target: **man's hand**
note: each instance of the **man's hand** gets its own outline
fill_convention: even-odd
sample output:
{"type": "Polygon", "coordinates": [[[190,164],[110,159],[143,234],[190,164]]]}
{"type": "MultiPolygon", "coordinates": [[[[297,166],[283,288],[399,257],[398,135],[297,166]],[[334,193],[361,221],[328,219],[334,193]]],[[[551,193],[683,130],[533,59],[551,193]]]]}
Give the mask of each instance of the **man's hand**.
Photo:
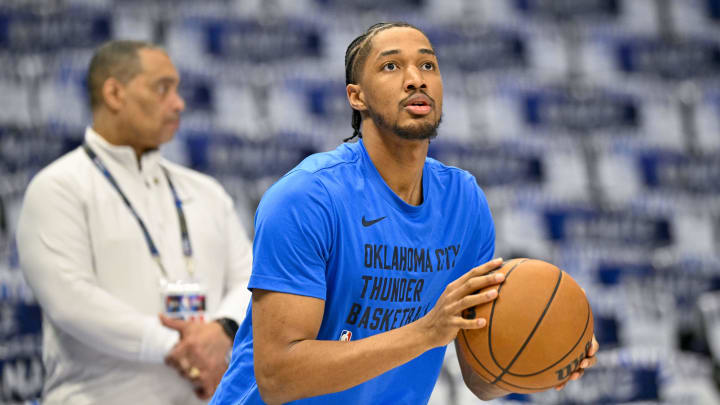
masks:
{"type": "Polygon", "coordinates": [[[188,379],[194,384],[196,395],[203,400],[209,399],[213,394],[227,367],[226,356],[232,345],[231,341],[217,322],[186,321],[175,319],[160,315],[160,319],[163,325],[180,332],[180,340],[166,357],[165,363],[179,371],[182,376],[188,379]]]}
{"type": "Polygon", "coordinates": [[[571,374],[570,378],[565,382],[555,387],[556,390],[562,390],[566,386],[567,382],[571,381],[576,380],[582,377],[586,369],[593,366],[597,363],[597,359],[595,356],[599,349],[599,345],[594,335],[593,335],[591,347],[588,351],[587,356],[580,364],[577,370],[571,374]]]}
{"type": "Polygon", "coordinates": [[[504,279],[504,274],[500,273],[487,275],[487,273],[500,267],[504,261],[498,258],[472,269],[447,286],[431,311],[420,320],[426,329],[427,337],[431,339],[433,347],[437,347],[446,345],[455,339],[460,329],[478,329],[486,326],[487,320],[482,318],[474,319],[464,319],[461,314],[463,310],[481,304],[490,302],[497,297],[497,290],[491,290],[487,292],[475,294],[478,290],[501,283],[504,279]]]}

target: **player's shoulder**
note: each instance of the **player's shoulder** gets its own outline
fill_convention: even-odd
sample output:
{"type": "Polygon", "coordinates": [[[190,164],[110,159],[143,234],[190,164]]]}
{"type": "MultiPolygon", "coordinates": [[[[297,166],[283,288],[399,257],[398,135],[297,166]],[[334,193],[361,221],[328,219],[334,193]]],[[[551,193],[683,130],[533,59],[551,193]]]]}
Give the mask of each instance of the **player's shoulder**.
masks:
{"type": "Polygon", "coordinates": [[[482,193],[475,177],[469,171],[456,167],[445,164],[431,157],[427,157],[425,164],[432,176],[437,180],[440,187],[446,191],[456,191],[466,192],[471,194],[482,193]]]}
{"type": "Polygon", "coordinates": [[[357,144],[343,144],[331,151],[316,153],[309,156],[277,181],[270,189],[286,189],[293,192],[311,191],[317,189],[327,189],[338,183],[342,184],[352,180],[353,176],[360,176],[359,165],[361,157],[361,151],[357,144]]]}
{"type": "Polygon", "coordinates": [[[309,173],[319,178],[330,176],[334,176],[351,171],[359,164],[362,154],[362,150],[359,143],[345,143],[340,145],[334,150],[312,154],[306,158],[292,170],[287,175],[296,175],[300,172],[305,173],[309,173]]]}
{"type": "Polygon", "coordinates": [[[271,206],[292,204],[294,206],[305,205],[330,204],[331,196],[337,196],[354,176],[359,176],[358,163],[361,156],[356,144],[343,144],[331,151],[312,154],[283,176],[270,187],[263,196],[259,208],[267,208],[271,206]]]}

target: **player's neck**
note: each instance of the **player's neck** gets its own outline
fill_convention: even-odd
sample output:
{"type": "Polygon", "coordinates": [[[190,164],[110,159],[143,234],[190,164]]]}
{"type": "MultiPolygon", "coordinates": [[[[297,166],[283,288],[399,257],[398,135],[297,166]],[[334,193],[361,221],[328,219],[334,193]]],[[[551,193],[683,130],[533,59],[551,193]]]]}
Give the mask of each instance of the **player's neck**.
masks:
{"type": "Polygon", "coordinates": [[[363,133],[363,142],[370,158],[378,171],[389,187],[402,199],[410,205],[420,205],[423,201],[422,178],[424,164],[429,144],[428,140],[409,140],[403,139],[393,134],[387,135],[376,134],[377,133],[363,133]]]}

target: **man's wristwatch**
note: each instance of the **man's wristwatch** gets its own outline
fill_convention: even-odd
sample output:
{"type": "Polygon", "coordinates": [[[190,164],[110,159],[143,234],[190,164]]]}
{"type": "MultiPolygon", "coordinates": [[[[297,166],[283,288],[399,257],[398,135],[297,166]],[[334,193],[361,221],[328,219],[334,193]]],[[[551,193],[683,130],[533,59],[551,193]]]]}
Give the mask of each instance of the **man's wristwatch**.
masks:
{"type": "Polygon", "coordinates": [[[237,322],[232,319],[228,318],[220,318],[215,320],[223,329],[226,335],[230,338],[231,342],[235,340],[235,336],[239,327],[237,322]]]}

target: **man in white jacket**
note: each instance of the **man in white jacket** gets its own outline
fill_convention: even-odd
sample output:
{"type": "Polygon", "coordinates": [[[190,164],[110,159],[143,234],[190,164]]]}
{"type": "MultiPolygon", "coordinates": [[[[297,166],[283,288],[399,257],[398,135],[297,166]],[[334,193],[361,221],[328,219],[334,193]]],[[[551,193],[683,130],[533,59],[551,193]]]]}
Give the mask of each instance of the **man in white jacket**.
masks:
{"type": "Polygon", "coordinates": [[[157,147],[173,138],[185,103],[178,93],[179,75],[165,51],[151,44],[137,41],[112,41],[99,48],[89,64],[88,85],[93,115],[93,125],[86,129],[83,146],[66,154],[38,173],[27,189],[18,228],[17,239],[22,269],[43,310],[43,360],[47,371],[42,401],[46,404],[189,404],[210,398],[227,365],[226,358],[237,328],[244,317],[250,295],[246,288],[251,266],[251,246],[238,220],[231,198],[214,179],[163,159],[157,147]]]}

